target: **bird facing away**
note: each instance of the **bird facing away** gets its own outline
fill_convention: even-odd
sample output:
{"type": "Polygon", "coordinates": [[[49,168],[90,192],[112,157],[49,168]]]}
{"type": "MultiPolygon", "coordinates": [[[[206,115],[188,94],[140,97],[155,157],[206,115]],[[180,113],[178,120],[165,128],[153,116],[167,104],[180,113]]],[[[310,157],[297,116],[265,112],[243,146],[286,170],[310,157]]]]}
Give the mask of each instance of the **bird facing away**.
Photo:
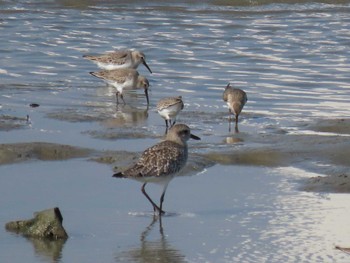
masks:
{"type": "Polygon", "coordinates": [[[137,51],[123,50],[121,51],[116,51],[100,55],[83,55],[83,57],[97,64],[101,68],[105,70],[111,70],[125,68],[131,68],[136,69],[141,63],[148,69],[151,74],[152,72],[146,62],[146,58],[143,52],[137,51]]]}
{"type": "Polygon", "coordinates": [[[229,109],[229,122],[231,118],[231,114],[235,114],[235,118],[236,130],[238,130],[238,117],[242,110],[248,99],[246,94],[243,90],[236,88],[231,87],[229,83],[226,87],[223,94],[223,100],[228,103],[227,104],[229,109]]]}
{"type": "Polygon", "coordinates": [[[116,92],[117,104],[119,104],[118,96],[119,94],[124,104],[125,102],[123,96],[123,89],[128,89],[143,88],[144,90],[147,102],[147,105],[149,105],[149,101],[148,92],[149,82],[146,77],[142,76],[134,69],[116,69],[114,70],[107,70],[96,72],[90,72],[90,74],[98,78],[103,79],[107,83],[115,87],[117,91],[116,92]]]}
{"type": "Polygon", "coordinates": [[[176,121],[176,117],[180,111],[184,108],[184,104],[181,96],[177,96],[179,97],[171,97],[160,99],[157,105],[157,110],[160,115],[165,119],[166,126],[168,129],[169,125],[170,127],[174,125],[176,121]]]}
{"type": "Polygon", "coordinates": [[[187,141],[191,138],[196,140],[200,140],[200,138],[192,134],[189,127],[184,124],[177,124],[170,128],[170,129],[166,136],[165,140],[145,150],[139,160],[129,168],[122,172],[115,173],[112,177],[123,178],[129,178],[137,180],[143,183],[141,191],[153,206],[154,213],[159,213],[160,217],[164,212],[162,208],[165,193],[170,180],[186,165],[188,154],[188,150],[187,141]],[[160,200],[160,206],[156,205],[146,192],[145,187],[147,183],[157,183],[163,185],[163,191],[160,200]]]}

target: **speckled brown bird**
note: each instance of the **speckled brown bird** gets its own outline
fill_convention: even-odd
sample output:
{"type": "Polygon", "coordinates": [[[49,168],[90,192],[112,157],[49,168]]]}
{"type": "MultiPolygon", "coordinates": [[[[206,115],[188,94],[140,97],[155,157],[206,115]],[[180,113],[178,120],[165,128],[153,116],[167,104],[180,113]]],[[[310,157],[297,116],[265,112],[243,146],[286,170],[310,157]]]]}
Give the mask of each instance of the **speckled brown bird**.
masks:
{"type": "Polygon", "coordinates": [[[165,119],[166,126],[167,128],[170,126],[174,125],[176,121],[176,117],[180,111],[184,108],[184,104],[182,100],[182,96],[177,96],[179,97],[169,97],[161,99],[157,104],[157,110],[160,115],[165,119]]]}
{"type": "Polygon", "coordinates": [[[170,128],[166,136],[165,140],[145,150],[139,160],[129,168],[122,172],[115,173],[112,177],[125,178],[129,178],[137,180],[143,183],[141,190],[142,192],[152,205],[155,214],[157,212],[161,216],[164,212],[162,208],[165,193],[168,185],[171,180],[186,164],[188,156],[188,150],[187,141],[191,138],[196,140],[200,140],[200,138],[192,134],[189,127],[184,124],[176,124],[170,128]],[[163,191],[160,200],[160,206],[156,205],[146,192],[145,187],[147,183],[157,183],[163,185],[163,191]]]}
{"type": "Polygon", "coordinates": [[[111,70],[125,68],[131,68],[136,69],[141,63],[148,69],[151,74],[152,72],[146,62],[146,58],[143,52],[135,50],[136,51],[126,50],[121,50],[119,51],[115,51],[100,55],[83,55],[83,57],[97,64],[97,66],[103,69],[107,70],[111,70]]]}
{"type": "Polygon", "coordinates": [[[231,118],[231,114],[235,114],[235,118],[236,130],[237,128],[239,115],[241,112],[248,99],[246,94],[243,90],[236,88],[231,87],[229,83],[226,87],[223,94],[223,100],[228,103],[227,104],[229,109],[229,122],[231,118]]]}
{"type": "Polygon", "coordinates": [[[107,83],[115,87],[116,88],[116,92],[117,104],[119,104],[118,97],[119,94],[124,104],[125,102],[123,96],[123,89],[133,89],[135,88],[144,89],[145,94],[147,102],[147,105],[149,105],[149,99],[148,94],[149,82],[146,77],[142,76],[134,69],[117,69],[115,70],[107,70],[96,72],[90,72],[90,74],[105,81],[107,83]]]}

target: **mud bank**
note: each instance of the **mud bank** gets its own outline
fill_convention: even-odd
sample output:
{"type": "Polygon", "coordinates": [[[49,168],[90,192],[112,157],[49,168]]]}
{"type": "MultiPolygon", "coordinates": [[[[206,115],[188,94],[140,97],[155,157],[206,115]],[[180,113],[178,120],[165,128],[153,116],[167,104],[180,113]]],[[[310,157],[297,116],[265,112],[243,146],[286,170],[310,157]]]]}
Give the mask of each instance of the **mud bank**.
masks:
{"type": "MultiPolygon", "coordinates": [[[[250,134],[232,133],[225,139],[217,139],[221,142],[213,143],[207,143],[205,137],[215,135],[204,135],[202,142],[191,146],[191,152],[188,164],[182,173],[184,175],[191,175],[202,171],[206,168],[216,164],[278,167],[283,166],[295,166],[328,176],[312,178],[304,182],[305,184],[301,189],[307,191],[350,192],[349,160],[350,152],[350,120],[344,119],[338,120],[323,120],[304,127],[305,133],[295,134],[284,132],[277,132],[269,134],[250,134]]],[[[85,158],[89,161],[93,161],[110,165],[114,171],[121,170],[125,168],[137,159],[142,154],[138,152],[116,151],[98,151],[93,149],[81,148],[67,145],[39,142],[30,143],[0,144],[0,164],[8,164],[31,160],[66,160],[72,158],[85,158]]],[[[148,134],[146,137],[153,137],[148,134]]]]}
{"type": "Polygon", "coordinates": [[[89,149],[80,148],[67,145],[63,145],[50,143],[38,142],[32,142],[30,143],[1,144],[0,145],[0,164],[8,164],[31,160],[35,159],[38,160],[66,160],[72,158],[82,157],[86,157],[92,154],[93,150],[89,149]]]}
{"type": "Polygon", "coordinates": [[[317,177],[311,178],[305,182],[304,186],[303,186],[299,189],[304,191],[323,192],[344,193],[350,193],[350,175],[348,174],[341,174],[337,175],[330,175],[323,177],[319,176],[317,177]]]}
{"type": "Polygon", "coordinates": [[[294,166],[298,167],[325,175],[311,178],[302,182],[303,186],[299,189],[306,191],[345,193],[350,193],[350,120],[348,119],[335,119],[333,120],[322,120],[305,126],[303,132],[296,134],[277,132],[273,134],[265,134],[261,136],[252,136],[248,138],[238,134],[226,138],[225,140],[228,144],[233,141],[243,145],[236,147],[228,147],[219,151],[210,151],[204,156],[214,162],[226,165],[253,165],[274,167],[283,166],[294,166]],[[252,144],[244,144],[248,139],[252,144]]]}
{"type": "Polygon", "coordinates": [[[30,122],[29,120],[29,116],[21,117],[6,115],[1,114],[0,117],[0,131],[9,131],[11,130],[24,128],[29,126],[30,122]]]}
{"type": "MultiPolygon", "coordinates": [[[[293,165],[310,161],[341,166],[349,168],[350,142],[349,137],[336,136],[302,135],[279,135],[275,134],[262,137],[258,140],[251,138],[256,141],[250,145],[245,145],[236,148],[234,147],[220,148],[220,151],[216,151],[210,150],[205,156],[209,159],[225,165],[251,165],[276,166],[293,165]]],[[[331,171],[333,167],[321,169],[331,171]]]]}

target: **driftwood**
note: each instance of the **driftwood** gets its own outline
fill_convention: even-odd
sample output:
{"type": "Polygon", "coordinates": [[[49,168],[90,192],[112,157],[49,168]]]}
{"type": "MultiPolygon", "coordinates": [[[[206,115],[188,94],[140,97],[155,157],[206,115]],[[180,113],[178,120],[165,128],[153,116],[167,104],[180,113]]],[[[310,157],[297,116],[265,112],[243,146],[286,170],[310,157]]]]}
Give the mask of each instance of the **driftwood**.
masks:
{"type": "Polygon", "coordinates": [[[67,239],[68,236],[62,224],[63,218],[60,211],[58,207],[53,208],[34,213],[34,218],[27,220],[13,221],[6,223],[5,228],[9,231],[14,232],[29,237],[41,238],[58,239],[67,239]]]}

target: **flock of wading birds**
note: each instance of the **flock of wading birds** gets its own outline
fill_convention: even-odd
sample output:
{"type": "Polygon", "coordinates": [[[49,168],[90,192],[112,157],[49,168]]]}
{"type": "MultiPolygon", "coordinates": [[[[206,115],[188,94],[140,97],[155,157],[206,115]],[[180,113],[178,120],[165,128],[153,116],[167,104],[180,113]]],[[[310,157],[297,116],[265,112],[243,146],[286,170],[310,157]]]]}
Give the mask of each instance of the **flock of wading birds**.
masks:
{"type": "MultiPolygon", "coordinates": [[[[164,216],[163,204],[165,192],[170,181],[185,165],[187,161],[188,153],[187,141],[191,138],[196,140],[200,140],[200,138],[192,134],[189,127],[184,124],[175,124],[177,114],[183,109],[184,105],[181,95],[177,97],[169,97],[161,99],[157,104],[157,112],[165,119],[166,127],[166,136],[164,140],[145,150],[137,162],[125,170],[114,174],[113,177],[122,178],[129,178],[137,180],[143,183],[141,190],[144,195],[153,206],[154,215],[164,216]],[[163,190],[160,199],[159,207],[144,190],[147,183],[155,183],[163,185],[163,190]]],[[[145,55],[139,51],[134,51],[126,50],[124,51],[117,51],[101,55],[84,55],[83,57],[95,63],[104,70],[97,72],[90,72],[90,74],[105,81],[108,84],[116,88],[116,96],[117,104],[119,104],[119,95],[124,104],[123,89],[143,89],[149,106],[149,98],[148,94],[149,82],[146,77],[139,75],[136,69],[141,63],[152,73],[151,68],[147,65],[145,55]]],[[[243,90],[231,87],[228,83],[223,93],[223,100],[227,103],[229,110],[229,122],[231,122],[231,115],[235,114],[235,129],[238,130],[238,117],[247,101],[247,95],[243,90]]]]}

